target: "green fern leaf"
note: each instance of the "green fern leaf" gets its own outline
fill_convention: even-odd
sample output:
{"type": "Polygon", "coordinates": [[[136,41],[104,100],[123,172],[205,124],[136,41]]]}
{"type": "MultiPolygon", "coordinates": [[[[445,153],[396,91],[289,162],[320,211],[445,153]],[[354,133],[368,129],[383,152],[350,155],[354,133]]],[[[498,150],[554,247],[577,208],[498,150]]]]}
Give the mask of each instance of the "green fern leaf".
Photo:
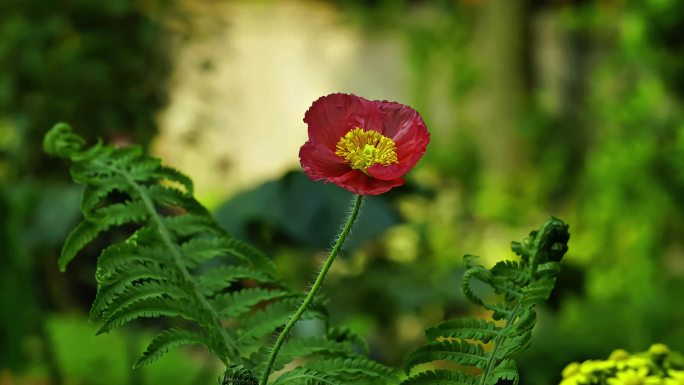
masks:
{"type": "Polygon", "coordinates": [[[496,385],[501,380],[509,380],[513,381],[514,385],[518,385],[518,373],[515,362],[510,359],[505,359],[498,364],[493,370],[490,376],[486,379],[488,380],[487,385],[496,385]]]}
{"type": "Polygon", "coordinates": [[[130,223],[140,222],[148,218],[150,214],[147,209],[144,203],[136,200],[123,203],[118,203],[102,207],[95,211],[96,216],[92,218],[105,225],[106,229],[112,226],[118,226],[130,223]]]}
{"type": "Polygon", "coordinates": [[[104,285],[108,285],[124,277],[123,272],[124,268],[135,268],[135,266],[145,266],[165,264],[173,262],[168,257],[166,250],[162,248],[153,248],[137,247],[131,243],[124,243],[122,244],[115,244],[106,248],[101,254],[97,261],[96,278],[99,284],[104,285]]]}
{"type": "Polygon", "coordinates": [[[158,158],[140,157],[138,153],[138,156],[135,156],[123,165],[130,178],[136,181],[147,181],[151,179],[155,179],[154,174],[161,167],[161,162],[158,158]]]}
{"type": "Polygon", "coordinates": [[[518,286],[523,286],[529,283],[530,279],[529,274],[525,271],[525,267],[523,264],[513,261],[506,260],[497,262],[491,269],[492,274],[500,280],[506,280],[513,283],[518,286]]]}
{"type": "Polygon", "coordinates": [[[265,272],[271,275],[276,275],[276,267],[272,260],[257,249],[246,243],[236,239],[230,239],[231,254],[243,260],[248,261],[254,268],[265,272]]]}
{"type": "Polygon", "coordinates": [[[506,339],[506,340],[501,342],[493,355],[496,360],[503,360],[508,358],[515,353],[522,351],[528,348],[531,344],[532,335],[531,332],[527,332],[518,336],[506,339]]]}
{"type": "Polygon", "coordinates": [[[550,279],[554,279],[560,272],[561,268],[561,264],[557,262],[549,262],[543,263],[538,265],[535,273],[535,277],[539,279],[545,278],[550,279]]]}
{"type": "Polygon", "coordinates": [[[96,211],[96,216],[85,220],[78,224],[70,233],[63,246],[59,261],[59,265],[60,271],[65,271],[68,264],[77,254],[81,250],[101,233],[107,230],[112,226],[133,222],[138,222],[146,218],[148,214],[142,206],[137,202],[129,202],[125,204],[117,204],[101,208],[96,211]]]}
{"type": "Polygon", "coordinates": [[[166,270],[158,261],[144,264],[135,264],[127,265],[123,268],[109,271],[109,273],[98,281],[99,285],[99,290],[120,292],[131,283],[142,280],[172,281],[176,281],[177,277],[172,270],[166,270]]]}
{"type": "Polygon", "coordinates": [[[88,185],[84,188],[81,199],[81,212],[88,218],[92,212],[102,201],[107,196],[114,191],[125,193],[129,192],[130,187],[126,181],[119,176],[113,176],[108,178],[103,179],[99,185],[88,185]]]}
{"type": "Polygon", "coordinates": [[[493,322],[480,319],[460,318],[445,321],[435,326],[428,328],[425,332],[428,339],[433,340],[440,338],[477,339],[483,343],[487,343],[500,334],[500,329],[493,322]]]}
{"type": "Polygon", "coordinates": [[[134,368],[145,366],[157,360],[167,353],[169,348],[186,345],[202,345],[210,347],[215,346],[212,340],[199,332],[183,329],[174,328],[162,332],[157,335],[148,346],[143,354],[134,364],[134,368]]]}
{"type": "Polygon", "coordinates": [[[295,358],[299,357],[303,357],[315,354],[323,354],[334,356],[356,356],[352,351],[350,343],[336,341],[321,337],[307,337],[305,338],[295,338],[287,341],[283,346],[273,366],[273,370],[276,371],[281,369],[295,358]]]}
{"type": "Polygon", "coordinates": [[[479,384],[476,378],[466,373],[442,369],[434,370],[420,373],[417,375],[403,381],[400,385],[475,385],[479,384]]]}
{"type": "Polygon", "coordinates": [[[549,297],[554,287],[554,280],[548,279],[543,279],[536,281],[532,282],[527,286],[523,290],[523,297],[520,302],[522,306],[526,307],[535,305],[539,303],[545,302],[549,297]]]}
{"type": "Polygon", "coordinates": [[[67,266],[80,250],[93,240],[102,232],[107,229],[97,223],[85,220],[78,224],[69,234],[62,248],[61,254],[58,263],[60,271],[65,272],[67,266]]]}
{"type": "Polygon", "coordinates": [[[272,275],[276,272],[272,261],[254,248],[236,239],[225,236],[220,237],[212,237],[194,238],[184,243],[181,247],[183,253],[186,257],[186,264],[191,268],[218,257],[232,257],[240,261],[248,263],[258,270],[266,272],[272,275]]]}
{"type": "Polygon", "coordinates": [[[150,176],[151,176],[160,180],[164,180],[177,183],[184,187],[187,194],[192,195],[194,192],[193,183],[191,179],[182,173],[172,168],[162,166],[156,169],[150,176]]]}
{"type": "Polygon", "coordinates": [[[277,378],[271,385],[314,385],[345,385],[333,377],[319,371],[300,367],[286,373],[277,378]]]}
{"type": "MultiPolygon", "coordinates": [[[[285,325],[301,300],[298,298],[287,298],[269,304],[260,311],[244,317],[241,321],[239,332],[238,342],[242,344],[250,344],[262,337],[269,335],[274,332],[278,327],[285,325]]],[[[301,319],[322,318],[322,314],[318,311],[314,305],[305,311],[301,319]]]]}
{"type": "Polygon", "coordinates": [[[207,214],[207,210],[191,196],[184,193],[179,190],[159,185],[152,185],[147,187],[146,188],[147,192],[154,202],[163,207],[169,207],[180,208],[189,213],[200,214],[207,214]]]}
{"type": "Polygon", "coordinates": [[[259,385],[257,380],[252,374],[250,370],[243,365],[231,365],[225,368],[223,375],[219,379],[219,385],[259,385]]]}
{"type": "Polygon", "coordinates": [[[510,307],[505,304],[500,303],[498,304],[486,304],[482,306],[487,309],[492,311],[492,319],[496,321],[504,320],[511,316],[512,310],[510,307]]]}
{"type": "Polygon", "coordinates": [[[121,147],[108,158],[106,162],[108,166],[114,166],[120,168],[128,168],[131,163],[139,158],[143,155],[143,150],[140,146],[136,145],[121,147]]]}
{"type": "Polygon", "coordinates": [[[228,288],[234,283],[243,280],[252,280],[261,283],[271,283],[274,281],[272,276],[262,271],[255,270],[249,267],[232,265],[227,265],[210,269],[202,273],[197,279],[204,293],[209,296],[228,288]]]}
{"type": "Polygon", "coordinates": [[[514,337],[531,331],[536,323],[536,311],[531,308],[527,308],[522,314],[510,330],[508,334],[509,336],[514,337]]]}
{"type": "Polygon", "coordinates": [[[292,296],[292,293],[280,290],[269,290],[262,288],[247,288],[239,291],[217,295],[211,302],[214,308],[218,311],[219,315],[225,318],[237,317],[251,310],[253,306],[265,301],[269,301],[286,297],[292,296]]]}
{"type": "Polygon", "coordinates": [[[484,351],[481,344],[473,344],[466,341],[443,341],[441,342],[432,342],[427,345],[421,347],[410,354],[404,366],[404,370],[408,375],[412,368],[420,364],[426,363],[438,360],[447,360],[457,362],[461,365],[481,368],[486,364],[486,360],[484,356],[484,351]]]}
{"type": "Polygon", "coordinates": [[[152,282],[133,283],[134,281],[126,285],[124,289],[120,290],[98,291],[95,301],[91,307],[90,318],[90,322],[103,321],[111,317],[113,313],[124,309],[141,300],[155,298],[166,298],[176,300],[181,300],[188,295],[183,289],[168,283],[152,282]]]}
{"type": "Polygon", "coordinates": [[[223,232],[212,218],[205,215],[187,214],[163,217],[163,221],[165,226],[178,237],[184,237],[202,235],[222,235],[223,232]]]}
{"type": "MultiPolygon", "coordinates": [[[[233,245],[230,238],[223,236],[218,237],[201,237],[193,238],[181,245],[181,250],[186,260],[186,266],[193,267],[212,259],[219,257],[227,257],[231,256],[233,245]]],[[[248,259],[243,259],[241,255],[238,259],[248,263],[248,259]]]]}
{"type": "Polygon", "coordinates": [[[472,302],[479,305],[483,305],[484,301],[472,291],[470,287],[472,278],[488,283],[492,280],[491,272],[483,267],[478,265],[471,265],[477,257],[468,254],[464,259],[467,269],[463,277],[461,284],[461,289],[464,295],[472,302]]]}
{"type": "Polygon", "coordinates": [[[504,295],[504,302],[514,302],[518,300],[523,297],[523,293],[520,287],[513,282],[504,277],[494,277],[489,283],[496,294],[504,295]]]}
{"type": "Polygon", "coordinates": [[[207,322],[197,315],[202,313],[186,303],[171,300],[163,298],[148,298],[139,301],[127,307],[113,313],[106,321],[96,334],[101,334],[129,322],[139,318],[177,317],[192,321],[203,323],[207,322]]]}
{"type": "Polygon", "coordinates": [[[227,259],[233,257],[239,261],[250,263],[252,262],[250,258],[242,253],[237,252],[236,248],[239,242],[231,238],[224,236],[218,237],[201,237],[193,238],[181,245],[182,252],[186,258],[186,263],[190,268],[218,257],[223,257],[227,259]]]}
{"type": "Polygon", "coordinates": [[[368,355],[370,350],[366,340],[361,336],[350,329],[345,327],[341,327],[337,326],[329,329],[327,335],[327,339],[332,340],[338,342],[346,342],[351,344],[353,350],[359,353],[364,355],[368,355]]]}
{"type": "Polygon", "coordinates": [[[354,381],[354,383],[367,382],[377,383],[378,381],[387,382],[396,380],[396,375],[394,370],[363,357],[345,358],[336,357],[338,358],[316,359],[309,362],[304,367],[325,373],[342,381],[354,381]]]}

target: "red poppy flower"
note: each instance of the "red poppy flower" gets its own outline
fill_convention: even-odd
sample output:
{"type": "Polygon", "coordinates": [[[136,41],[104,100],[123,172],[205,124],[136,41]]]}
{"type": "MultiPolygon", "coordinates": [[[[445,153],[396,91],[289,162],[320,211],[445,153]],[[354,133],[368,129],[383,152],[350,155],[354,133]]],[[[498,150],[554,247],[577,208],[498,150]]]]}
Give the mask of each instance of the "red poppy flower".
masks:
{"type": "Polygon", "coordinates": [[[385,101],[371,101],[354,95],[344,94],[332,94],[317,99],[305,114],[304,121],[308,126],[308,140],[301,148],[299,154],[302,167],[310,179],[331,182],[356,194],[375,195],[383,193],[404,183],[403,177],[421,158],[429,141],[429,134],[421,117],[414,109],[398,103],[385,101]]]}

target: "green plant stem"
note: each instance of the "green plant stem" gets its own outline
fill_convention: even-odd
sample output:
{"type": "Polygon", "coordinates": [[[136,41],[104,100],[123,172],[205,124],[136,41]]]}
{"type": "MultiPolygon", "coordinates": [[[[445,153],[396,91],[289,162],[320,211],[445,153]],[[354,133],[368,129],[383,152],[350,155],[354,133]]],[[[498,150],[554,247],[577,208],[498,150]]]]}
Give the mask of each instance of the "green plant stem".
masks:
{"type": "Polygon", "coordinates": [[[488,378],[494,368],[496,362],[496,358],[497,352],[501,345],[502,345],[507,333],[512,327],[515,320],[519,315],[520,306],[518,302],[511,311],[506,319],[506,323],[503,329],[501,329],[498,336],[494,339],[493,344],[493,348],[489,356],[485,365],[485,368],[480,378],[480,385],[484,385],[488,383],[488,378]]]}
{"type": "Polygon", "coordinates": [[[347,218],[344,226],[317,277],[303,302],[297,310],[292,316],[278,337],[272,349],[261,381],[261,385],[267,385],[268,380],[274,363],[278,353],[287,336],[312,301],[316,293],[320,287],[335,258],[343,245],[345,240],[357,218],[359,213],[362,201],[362,195],[356,195],[353,200],[351,209],[347,218]]]}
{"type": "MultiPolygon", "coordinates": [[[[513,327],[513,324],[520,314],[521,307],[520,302],[522,294],[513,308],[511,309],[506,318],[506,324],[500,331],[498,336],[493,340],[493,348],[488,358],[483,372],[480,378],[480,385],[484,385],[488,383],[488,377],[494,368],[496,361],[497,352],[503,343],[504,339],[507,338],[508,331],[513,327]]],[[[536,269],[532,266],[528,267],[530,278],[535,282],[535,273],[536,269]]]]}

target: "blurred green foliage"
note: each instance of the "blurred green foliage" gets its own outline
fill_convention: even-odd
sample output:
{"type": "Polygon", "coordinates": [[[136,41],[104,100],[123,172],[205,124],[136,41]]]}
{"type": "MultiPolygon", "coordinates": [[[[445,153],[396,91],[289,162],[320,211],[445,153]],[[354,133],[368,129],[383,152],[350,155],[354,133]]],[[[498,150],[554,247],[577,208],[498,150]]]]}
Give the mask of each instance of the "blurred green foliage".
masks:
{"type": "MultiPolygon", "coordinates": [[[[52,347],[51,352],[55,363],[59,368],[60,375],[69,383],[80,383],[94,385],[136,384],[141,385],[167,383],[187,384],[200,383],[210,383],[213,379],[214,371],[204,372],[201,366],[202,354],[195,357],[190,357],[179,352],[169,352],[169,358],[159,363],[136,371],[131,370],[131,362],[137,358],[137,354],[145,347],[145,343],[151,336],[144,333],[120,333],[116,331],[104,335],[96,336],[97,327],[80,316],[54,316],[45,320],[46,335],[52,347]]],[[[37,376],[42,368],[39,367],[34,369],[37,376]]]]}
{"type": "MultiPolygon", "coordinates": [[[[54,260],[70,226],[77,220],[80,188],[69,183],[63,173],[55,173],[56,164],[40,151],[42,135],[59,119],[67,120],[79,126],[89,138],[101,137],[118,143],[135,142],[147,144],[157,131],[155,114],[166,101],[166,81],[170,67],[168,41],[161,15],[172,8],[173,2],[124,0],[98,2],[86,1],[55,1],[9,0],[0,2],[0,254],[3,264],[0,274],[0,375],[5,368],[18,373],[39,366],[58,383],[66,377],[71,378],[68,367],[52,358],[51,349],[81,349],[82,335],[72,340],[50,340],[54,332],[45,322],[51,312],[79,308],[82,300],[79,292],[93,290],[87,285],[66,282],[56,271],[54,260]],[[61,175],[59,182],[54,180],[56,175],[61,175]]],[[[91,369],[92,379],[76,376],[78,383],[89,383],[100,374],[91,369]]],[[[105,353],[109,350],[104,344],[100,350],[105,353]]]]}
{"type": "Polygon", "coordinates": [[[85,0],[71,1],[10,0],[0,3],[0,154],[0,176],[11,171],[15,175],[49,169],[47,160],[39,151],[41,136],[58,120],[68,121],[91,132],[92,137],[101,137],[126,142],[148,143],[156,129],[154,114],[166,102],[165,81],[169,71],[168,50],[161,21],[155,18],[166,4],[160,1],[114,0],[95,2],[85,0]]]}

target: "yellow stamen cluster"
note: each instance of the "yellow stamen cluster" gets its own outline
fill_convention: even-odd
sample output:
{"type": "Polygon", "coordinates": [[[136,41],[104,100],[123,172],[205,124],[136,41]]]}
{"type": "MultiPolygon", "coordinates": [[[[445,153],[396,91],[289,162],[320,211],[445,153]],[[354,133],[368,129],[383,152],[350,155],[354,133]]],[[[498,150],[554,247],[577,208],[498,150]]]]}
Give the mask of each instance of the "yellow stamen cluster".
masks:
{"type": "Polygon", "coordinates": [[[385,166],[398,163],[396,151],[396,145],[394,141],[376,131],[371,130],[365,131],[361,128],[356,127],[339,140],[336,146],[336,154],[347,161],[353,169],[358,169],[366,173],[366,169],[375,164],[380,164],[385,166]]]}

